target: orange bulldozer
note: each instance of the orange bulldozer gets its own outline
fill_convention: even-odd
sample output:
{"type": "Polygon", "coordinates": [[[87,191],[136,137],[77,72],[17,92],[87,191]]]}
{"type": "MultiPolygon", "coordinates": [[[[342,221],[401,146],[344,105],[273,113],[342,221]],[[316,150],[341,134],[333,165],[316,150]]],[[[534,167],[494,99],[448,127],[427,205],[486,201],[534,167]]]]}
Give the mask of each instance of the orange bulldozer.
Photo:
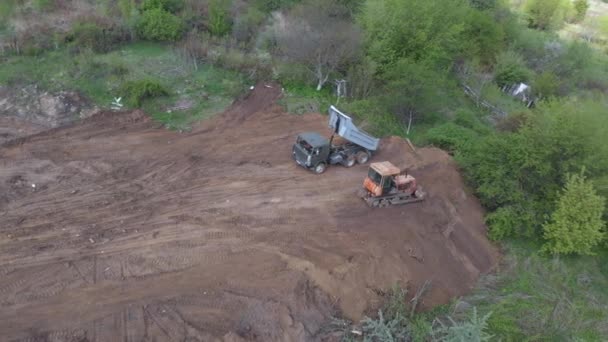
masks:
{"type": "Polygon", "coordinates": [[[416,179],[407,173],[402,171],[391,163],[387,161],[370,164],[368,175],[363,184],[363,189],[360,190],[359,195],[370,207],[385,207],[419,202],[425,200],[425,195],[416,183],[416,179]]]}

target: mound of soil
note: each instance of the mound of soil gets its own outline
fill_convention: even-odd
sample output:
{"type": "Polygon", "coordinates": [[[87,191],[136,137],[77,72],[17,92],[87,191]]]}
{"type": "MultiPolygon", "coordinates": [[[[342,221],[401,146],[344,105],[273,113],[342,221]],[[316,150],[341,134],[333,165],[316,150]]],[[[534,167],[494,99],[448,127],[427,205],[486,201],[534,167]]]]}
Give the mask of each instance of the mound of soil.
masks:
{"type": "Polygon", "coordinates": [[[421,305],[428,308],[468,292],[480,274],[492,270],[500,254],[486,238],[481,205],[466,189],[453,161],[444,151],[420,148],[415,154],[401,138],[385,138],[375,161],[389,160],[410,170],[429,195],[426,201],[401,207],[370,209],[355,195],[368,171],[365,164],[351,168],[333,167],[319,177],[297,166],[291,159],[291,146],[298,132],[314,130],[327,134],[326,117],[316,114],[297,116],[284,113],[275,103],[281,88],[260,86],[223,114],[205,122],[186,135],[159,129],[141,113],[102,113],[73,126],[51,130],[0,147],[0,331],[6,339],[32,338],[64,340],[84,338],[91,341],[138,340],[236,341],[300,341],[323,340],[323,327],[333,314],[358,319],[381,304],[385,291],[398,283],[414,292],[427,280],[432,284],[421,305]]]}

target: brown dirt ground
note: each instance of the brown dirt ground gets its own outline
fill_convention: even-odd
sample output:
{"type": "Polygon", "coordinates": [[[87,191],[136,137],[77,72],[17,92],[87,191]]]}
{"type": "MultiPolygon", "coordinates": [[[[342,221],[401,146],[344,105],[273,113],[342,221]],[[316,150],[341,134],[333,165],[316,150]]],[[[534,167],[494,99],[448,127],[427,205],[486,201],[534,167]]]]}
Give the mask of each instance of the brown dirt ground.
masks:
{"type": "Polygon", "coordinates": [[[383,293],[398,282],[413,292],[428,279],[433,286],[424,299],[424,308],[440,304],[469,291],[480,274],[492,270],[500,254],[486,238],[482,206],[466,189],[453,160],[441,150],[424,148],[413,154],[403,139],[385,138],[375,161],[389,160],[401,167],[409,167],[429,195],[426,201],[402,207],[371,209],[355,196],[367,171],[365,166],[331,168],[319,177],[295,165],[291,158],[291,144],[299,131],[314,130],[328,134],[325,117],[317,114],[298,116],[286,114],[273,103],[281,95],[277,87],[259,87],[223,114],[205,122],[191,132],[182,134],[157,128],[142,112],[99,114],[80,123],[7,142],[0,149],[0,333],[2,339],[36,341],[241,341],[305,341],[325,339],[322,328],[333,314],[358,319],[381,304],[383,293]]]}

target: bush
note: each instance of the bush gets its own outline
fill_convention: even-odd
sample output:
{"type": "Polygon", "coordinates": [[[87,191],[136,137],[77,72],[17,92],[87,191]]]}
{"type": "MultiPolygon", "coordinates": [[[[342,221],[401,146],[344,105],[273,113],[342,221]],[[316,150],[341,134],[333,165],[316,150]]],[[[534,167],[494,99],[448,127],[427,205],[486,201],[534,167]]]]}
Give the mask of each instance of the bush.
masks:
{"type": "Polygon", "coordinates": [[[215,36],[223,36],[231,31],[232,24],[229,12],[231,1],[221,0],[210,0],[209,4],[208,13],[209,18],[208,21],[208,28],[210,33],[215,36]]]}
{"type": "Polygon", "coordinates": [[[239,42],[248,43],[255,37],[261,24],[262,24],[266,17],[266,14],[254,7],[249,7],[245,13],[238,16],[236,19],[232,29],[232,34],[233,38],[239,42]]]}
{"type": "Polygon", "coordinates": [[[106,24],[105,26],[101,26],[93,21],[80,21],[73,26],[71,32],[66,36],[66,41],[70,42],[72,46],[79,50],[86,49],[90,49],[98,53],[104,53],[112,50],[117,45],[128,40],[129,38],[129,33],[125,28],[110,24],[106,24]]]}
{"type": "Polygon", "coordinates": [[[560,81],[557,76],[550,72],[543,72],[535,77],[533,82],[532,89],[535,95],[540,98],[546,98],[555,96],[558,94],[560,87],[560,81]]]}
{"type": "Polygon", "coordinates": [[[464,33],[469,47],[467,52],[471,55],[479,58],[481,62],[487,65],[492,64],[496,56],[503,48],[505,35],[502,28],[491,15],[485,12],[477,11],[473,11],[468,17],[467,27],[464,33]]]}
{"type": "Polygon", "coordinates": [[[593,254],[592,250],[601,243],[604,237],[603,230],[606,224],[602,219],[605,201],[603,197],[598,196],[592,184],[585,180],[584,176],[575,174],[570,176],[558,201],[557,208],[549,221],[543,227],[544,232],[543,236],[547,240],[542,250],[555,254],[593,254]]]}
{"type": "Polygon", "coordinates": [[[47,50],[50,50],[54,48],[58,45],[60,40],[49,25],[45,24],[36,24],[29,27],[28,29],[17,34],[15,38],[14,47],[15,52],[27,55],[38,55],[47,50]]]}
{"type": "Polygon", "coordinates": [[[587,11],[588,10],[590,6],[588,2],[588,0],[574,0],[573,4],[574,6],[574,11],[575,9],[573,20],[575,22],[582,22],[585,18],[587,11]]]}
{"type": "Polygon", "coordinates": [[[563,24],[568,12],[570,4],[569,0],[527,0],[524,9],[526,14],[529,27],[542,30],[547,30],[560,28],[563,24]]]}
{"type": "Polygon", "coordinates": [[[121,86],[119,90],[120,95],[126,99],[126,104],[132,107],[140,107],[144,100],[168,95],[169,93],[167,89],[157,81],[151,80],[139,80],[137,81],[128,81],[121,86]]]}
{"type": "Polygon", "coordinates": [[[529,79],[532,73],[526,66],[522,57],[518,54],[512,51],[507,51],[500,54],[497,58],[497,63],[495,69],[495,81],[499,86],[512,85],[521,82],[527,82],[529,79]]]}
{"type": "Polygon", "coordinates": [[[173,14],[179,11],[184,6],[183,0],[144,0],[140,7],[143,12],[154,9],[161,9],[168,12],[173,13],[173,14]]]}
{"type": "Polygon", "coordinates": [[[140,37],[146,40],[161,41],[177,41],[182,36],[184,25],[180,18],[160,8],[155,8],[144,11],[136,26],[137,32],[140,37]]]}
{"type": "Polygon", "coordinates": [[[429,129],[426,134],[426,138],[427,142],[433,145],[452,153],[459,149],[464,144],[466,144],[478,137],[476,133],[470,129],[458,125],[452,122],[451,122],[429,129]]]}
{"type": "Polygon", "coordinates": [[[456,322],[450,316],[448,318],[451,324],[447,325],[440,321],[440,328],[434,332],[434,337],[443,342],[459,342],[463,341],[480,342],[492,340],[493,336],[487,333],[488,327],[488,321],[491,315],[491,312],[482,317],[478,317],[477,309],[473,307],[473,312],[469,320],[464,322],[456,322]]]}

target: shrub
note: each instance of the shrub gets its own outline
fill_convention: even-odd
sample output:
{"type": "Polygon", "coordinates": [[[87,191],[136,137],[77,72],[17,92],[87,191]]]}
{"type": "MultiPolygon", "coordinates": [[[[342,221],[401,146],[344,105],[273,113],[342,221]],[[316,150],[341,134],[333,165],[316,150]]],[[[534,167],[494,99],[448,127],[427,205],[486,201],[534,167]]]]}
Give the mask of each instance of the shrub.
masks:
{"type": "Polygon", "coordinates": [[[426,134],[427,142],[449,152],[453,152],[460,148],[462,145],[474,140],[477,134],[471,130],[451,122],[429,129],[426,134]]]}
{"type": "Polygon", "coordinates": [[[557,204],[557,208],[551,216],[551,220],[543,225],[544,237],[547,240],[542,250],[555,254],[593,254],[592,249],[603,241],[604,235],[603,231],[605,224],[602,218],[605,202],[604,198],[597,194],[592,184],[586,180],[583,175],[570,175],[557,204]]]}
{"type": "Polygon", "coordinates": [[[128,31],[124,28],[117,25],[109,24],[99,24],[93,21],[80,21],[73,26],[71,32],[66,36],[66,41],[70,42],[72,46],[78,50],[85,49],[90,49],[98,53],[104,53],[112,50],[117,45],[129,39],[128,31]]]}
{"type": "Polygon", "coordinates": [[[177,41],[182,35],[184,26],[182,20],[178,17],[160,8],[155,8],[144,11],[136,26],[138,35],[145,40],[162,41],[177,41]]]}
{"type": "Polygon", "coordinates": [[[232,36],[239,42],[248,43],[254,38],[258,31],[258,29],[265,19],[266,15],[261,11],[254,7],[250,7],[244,14],[239,15],[236,19],[232,29],[232,36]]]}
{"type": "Polygon", "coordinates": [[[14,50],[18,53],[22,53],[26,55],[38,55],[57,46],[59,39],[51,27],[46,24],[36,24],[27,28],[27,29],[16,34],[14,45],[14,50]]]}
{"type": "Polygon", "coordinates": [[[132,107],[140,107],[144,100],[168,95],[169,93],[167,89],[163,85],[156,81],[152,80],[139,80],[135,81],[130,81],[126,82],[120,87],[119,92],[126,100],[127,104],[132,107]]]}
{"type": "Polygon", "coordinates": [[[560,87],[560,81],[558,77],[554,74],[550,72],[543,72],[535,77],[533,82],[532,89],[534,93],[537,97],[544,98],[555,96],[557,95],[560,87]]]}
{"type": "Polygon", "coordinates": [[[500,86],[510,85],[521,82],[527,82],[531,75],[531,72],[525,65],[523,58],[518,54],[512,51],[507,51],[500,54],[497,58],[497,63],[495,69],[495,81],[500,86]]]}
{"type": "Polygon", "coordinates": [[[588,2],[588,0],[574,0],[573,4],[574,6],[574,14],[573,21],[576,22],[581,22],[583,21],[590,6],[588,2]]]}
{"type": "Polygon", "coordinates": [[[144,0],[140,7],[142,11],[146,11],[154,9],[161,9],[171,13],[175,13],[179,11],[184,6],[183,0],[144,0]]]}
{"type": "Polygon", "coordinates": [[[469,321],[459,323],[455,321],[450,317],[448,317],[451,324],[447,325],[440,321],[439,320],[441,326],[435,333],[439,335],[439,341],[448,342],[453,342],[468,341],[475,342],[490,341],[493,336],[487,333],[488,327],[488,321],[491,315],[491,312],[482,317],[478,317],[476,308],[475,307],[469,321]]]}
{"type": "Polygon", "coordinates": [[[208,22],[208,26],[209,32],[213,35],[218,36],[222,36],[230,32],[232,25],[229,12],[231,1],[221,0],[210,0],[209,4],[208,13],[209,17],[208,22]]]}
{"type": "Polygon", "coordinates": [[[37,10],[40,11],[44,11],[51,10],[53,7],[55,5],[53,0],[33,0],[32,3],[33,7],[37,10]]]}
{"type": "Polygon", "coordinates": [[[477,11],[473,11],[468,17],[467,27],[464,33],[467,39],[469,48],[468,49],[469,54],[480,58],[481,62],[487,65],[493,63],[496,56],[503,48],[505,35],[502,28],[491,15],[485,12],[477,11]]]}
{"type": "Polygon", "coordinates": [[[570,3],[569,0],[527,0],[525,4],[525,11],[527,18],[529,27],[542,30],[556,29],[562,26],[567,15],[570,3]]]}

